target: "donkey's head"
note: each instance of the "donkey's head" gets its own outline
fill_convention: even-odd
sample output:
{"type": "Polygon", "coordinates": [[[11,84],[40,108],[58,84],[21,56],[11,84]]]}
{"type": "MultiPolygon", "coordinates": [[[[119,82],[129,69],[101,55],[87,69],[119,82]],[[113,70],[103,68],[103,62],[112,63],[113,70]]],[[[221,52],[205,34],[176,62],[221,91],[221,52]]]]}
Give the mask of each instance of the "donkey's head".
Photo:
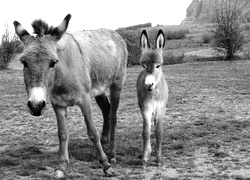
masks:
{"type": "Polygon", "coordinates": [[[67,29],[71,16],[69,13],[62,22],[56,27],[49,27],[45,22],[41,20],[37,20],[33,21],[32,25],[34,32],[38,35],[35,37],[30,35],[23,27],[18,21],[14,21],[15,31],[18,36],[23,43],[24,47],[24,51],[20,59],[21,63],[23,64],[23,68],[24,80],[26,89],[28,96],[28,100],[27,104],[31,114],[35,116],[41,115],[45,109],[47,97],[47,92],[50,91],[52,86],[54,82],[55,70],[56,65],[59,60],[58,54],[58,48],[57,43],[63,35],[67,29]]]}
{"type": "Polygon", "coordinates": [[[165,42],[165,38],[164,34],[162,30],[159,30],[155,41],[155,47],[150,47],[150,45],[146,30],[143,30],[141,35],[140,38],[140,43],[142,54],[141,59],[140,57],[140,62],[143,67],[146,74],[144,81],[144,85],[148,91],[152,91],[160,80],[162,72],[162,68],[163,60],[162,53],[165,42]]]}

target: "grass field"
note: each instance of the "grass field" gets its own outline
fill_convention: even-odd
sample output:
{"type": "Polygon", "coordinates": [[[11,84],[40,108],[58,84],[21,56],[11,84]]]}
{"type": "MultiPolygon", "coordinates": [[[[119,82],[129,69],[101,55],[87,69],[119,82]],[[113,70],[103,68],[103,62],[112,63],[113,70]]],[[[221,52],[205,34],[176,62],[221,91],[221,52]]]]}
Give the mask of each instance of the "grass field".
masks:
{"type": "MultiPolygon", "coordinates": [[[[86,133],[86,127],[78,107],[71,107],[68,111],[68,124],[70,132],[70,142],[69,146],[70,160],[67,171],[68,179],[170,179],[250,179],[250,61],[235,61],[233,62],[209,62],[164,66],[165,75],[169,85],[170,97],[164,123],[163,158],[164,164],[159,168],[154,166],[155,157],[153,151],[149,166],[142,171],[140,164],[140,160],[142,152],[142,120],[137,103],[135,86],[138,73],[142,67],[136,66],[128,69],[127,78],[123,90],[118,115],[117,138],[117,163],[112,166],[120,174],[118,177],[110,178],[103,177],[102,169],[97,159],[96,152],[86,133]]],[[[32,117],[26,109],[26,94],[24,90],[22,70],[6,70],[0,72],[0,179],[52,179],[54,170],[58,164],[57,158],[58,142],[55,116],[50,104],[42,117],[32,117]]],[[[101,131],[102,119],[101,113],[95,103],[93,107],[96,127],[101,131]]],[[[153,146],[155,138],[152,134],[153,146]]]]}

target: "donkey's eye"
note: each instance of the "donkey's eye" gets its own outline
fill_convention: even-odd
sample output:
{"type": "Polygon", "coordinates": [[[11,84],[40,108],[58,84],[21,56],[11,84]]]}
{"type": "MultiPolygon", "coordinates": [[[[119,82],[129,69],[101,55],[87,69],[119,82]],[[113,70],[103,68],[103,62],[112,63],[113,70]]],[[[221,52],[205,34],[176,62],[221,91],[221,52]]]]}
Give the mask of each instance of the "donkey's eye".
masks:
{"type": "Polygon", "coordinates": [[[145,68],[145,65],[142,64],[142,67],[145,68]]]}
{"type": "Polygon", "coordinates": [[[54,67],[57,62],[53,60],[52,60],[49,65],[49,68],[54,68],[54,67]]]}
{"type": "Polygon", "coordinates": [[[157,65],[156,68],[158,68],[162,65],[157,65]]]}

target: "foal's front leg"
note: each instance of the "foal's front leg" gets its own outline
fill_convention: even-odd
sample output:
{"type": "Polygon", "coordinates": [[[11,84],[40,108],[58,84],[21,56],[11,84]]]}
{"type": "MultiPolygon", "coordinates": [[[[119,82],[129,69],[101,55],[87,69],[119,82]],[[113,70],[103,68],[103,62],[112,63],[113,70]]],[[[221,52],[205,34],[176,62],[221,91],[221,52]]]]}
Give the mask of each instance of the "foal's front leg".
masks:
{"type": "Polygon", "coordinates": [[[56,171],[58,170],[55,171],[55,175],[60,177],[61,176],[65,176],[64,172],[68,163],[69,163],[68,148],[69,135],[67,125],[66,119],[67,115],[67,108],[65,107],[59,106],[52,103],[53,108],[55,112],[57,119],[58,130],[59,144],[59,154],[60,166],[60,170],[56,171]],[[62,170],[63,172],[60,171],[62,170]]]}
{"type": "Polygon", "coordinates": [[[85,120],[86,125],[87,129],[87,133],[89,137],[94,144],[96,148],[99,158],[99,160],[103,166],[103,170],[106,176],[111,176],[115,175],[115,174],[108,161],[108,159],[106,155],[103,150],[98,132],[93,122],[92,114],[91,99],[89,94],[84,94],[86,95],[83,95],[82,101],[83,102],[79,103],[79,107],[80,107],[85,120]]]}
{"type": "Polygon", "coordinates": [[[150,138],[151,134],[151,125],[152,113],[153,113],[152,109],[148,107],[147,108],[143,107],[145,108],[141,108],[141,112],[143,119],[143,155],[142,159],[143,167],[147,165],[147,161],[148,161],[151,154],[152,149],[151,146],[150,138]]]}

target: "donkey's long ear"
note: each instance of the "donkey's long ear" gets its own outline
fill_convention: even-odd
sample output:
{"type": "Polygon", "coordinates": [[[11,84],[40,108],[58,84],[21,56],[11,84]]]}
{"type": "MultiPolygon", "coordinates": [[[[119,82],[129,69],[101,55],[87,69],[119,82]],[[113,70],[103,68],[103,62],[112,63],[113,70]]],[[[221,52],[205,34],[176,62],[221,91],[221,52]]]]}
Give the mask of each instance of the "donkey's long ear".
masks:
{"type": "Polygon", "coordinates": [[[142,51],[148,50],[150,48],[150,44],[149,43],[147,34],[146,30],[143,30],[140,37],[140,46],[142,51]]]}
{"type": "Polygon", "coordinates": [[[163,31],[160,29],[158,32],[158,34],[156,38],[156,49],[161,50],[163,50],[163,48],[165,44],[165,37],[163,31]]]}
{"type": "Polygon", "coordinates": [[[30,35],[23,27],[18,21],[14,21],[13,23],[15,27],[15,31],[18,36],[22,42],[24,41],[25,37],[26,36],[30,36],[30,35]]]}
{"type": "Polygon", "coordinates": [[[68,14],[60,24],[51,32],[51,36],[55,38],[57,40],[59,40],[66,31],[68,27],[69,22],[71,18],[71,14],[68,14]]]}

